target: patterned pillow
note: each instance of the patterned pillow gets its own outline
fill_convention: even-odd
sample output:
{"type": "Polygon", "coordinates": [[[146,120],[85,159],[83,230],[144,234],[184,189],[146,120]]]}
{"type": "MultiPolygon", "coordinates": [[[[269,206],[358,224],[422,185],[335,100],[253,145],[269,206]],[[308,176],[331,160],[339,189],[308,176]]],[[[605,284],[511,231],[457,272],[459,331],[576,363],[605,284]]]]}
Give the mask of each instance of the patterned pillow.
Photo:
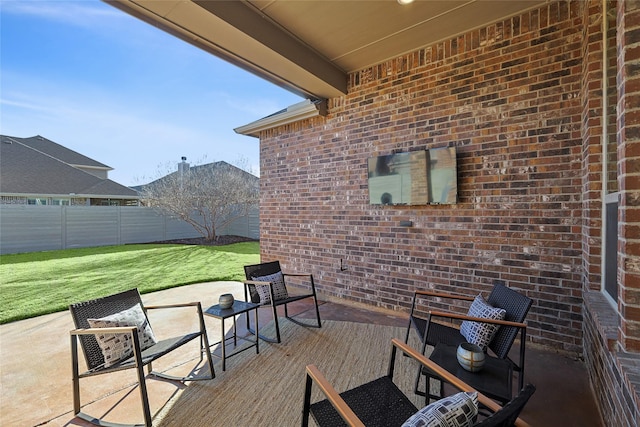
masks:
{"type": "MultiPolygon", "coordinates": [[[[112,315],[97,319],[86,319],[92,328],[106,328],[111,327],[134,326],[138,327],[138,335],[142,351],[152,346],[157,342],[146,316],[139,303],[131,308],[112,315]]],[[[113,365],[120,361],[129,357],[133,354],[133,342],[130,334],[96,334],[96,338],[101,349],[105,360],[104,366],[108,367],[113,365]]]]}
{"type": "Polygon", "coordinates": [[[404,422],[403,427],[465,427],[472,426],[475,419],[478,413],[478,405],[477,392],[461,392],[441,399],[423,408],[404,422]]]}
{"type": "MultiPolygon", "coordinates": [[[[264,276],[254,277],[253,280],[263,282],[273,282],[273,291],[275,301],[288,298],[288,294],[287,290],[285,286],[284,279],[282,272],[278,272],[273,274],[264,276]]],[[[260,297],[260,304],[270,304],[271,300],[269,291],[269,287],[265,286],[256,286],[256,290],[257,290],[260,297]]]]}
{"type": "MultiPolygon", "coordinates": [[[[492,340],[500,325],[470,321],[463,321],[461,325],[460,334],[469,342],[478,345],[484,350],[492,340]]],[[[506,311],[500,308],[495,308],[488,304],[480,294],[474,300],[469,309],[467,315],[473,317],[500,320],[504,319],[506,311]]]]}

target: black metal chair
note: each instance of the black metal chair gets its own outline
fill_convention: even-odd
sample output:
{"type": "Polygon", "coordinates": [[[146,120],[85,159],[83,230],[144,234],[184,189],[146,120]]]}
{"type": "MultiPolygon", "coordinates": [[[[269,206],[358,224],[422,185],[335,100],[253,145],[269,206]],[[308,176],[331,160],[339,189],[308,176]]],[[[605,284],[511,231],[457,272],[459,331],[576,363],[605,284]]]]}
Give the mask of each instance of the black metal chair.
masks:
{"type": "MultiPolygon", "coordinates": [[[[389,427],[400,426],[410,417],[419,410],[397,386],[393,381],[397,350],[416,360],[424,368],[445,379],[461,391],[472,392],[477,391],[469,386],[411,347],[397,339],[392,339],[392,349],[387,375],[342,393],[337,392],[315,365],[307,365],[306,370],[306,378],[303,408],[302,427],[308,427],[310,415],[319,427],[351,426],[356,427],[389,427]],[[326,399],[311,404],[312,387],[315,382],[326,399]]],[[[488,416],[479,415],[474,426],[491,427],[529,426],[518,416],[535,390],[534,385],[528,384],[515,399],[503,406],[478,392],[478,405],[489,412],[488,416]]]]}
{"type": "MultiPolygon", "coordinates": [[[[312,274],[304,274],[300,273],[294,274],[282,272],[279,261],[270,262],[250,265],[244,267],[246,277],[245,286],[245,300],[250,301],[254,303],[272,307],[272,309],[276,332],[276,337],[275,339],[259,334],[257,335],[266,342],[281,342],[281,337],[277,311],[277,307],[284,305],[284,313],[286,318],[299,325],[307,327],[312,327],[321,328],[321,323],[314,280],[312,274]],[[292,317],[288,313],[287,304],[307,298],[312,298],[314,302],[316,318],[316,324],[301,321],[292,317]],[[286,283],[288,278],[305,278],[310,287],[310,293],[298,294],[289,294],[289,289],[286,283]],[[282,282],[280,285],[285,287],[284,297],[278,297],[278,293],[276,288],[278,285],[278,279],[265,280],[265,277],[277,275],[280,273],[282,282]],[[268,295],[269,299],[261,298],[260,291],[263,297],[268,295]]],[[[248,326],[249,331],[255,334],[256,332],[248,326]]],[[[247,314],[247,325],[249,325],[249,319],[247,314]]]]}
{"type": "Polygon", "coordinates": [[[81,411],[80,392],[80,379],[88,377],[132,368],[136,368],[142,403],[145,426],[152,427],[152,421],[143,366],[148,366],[149,375],[177,381],[214,379],[215,375],[200,302],[196,302],[156,306],[144,306],[137,288],[131,290],[92,300],[73,304],[69,307],[76,329],[71,331],[72,373],[74,414],[81,419],[97,425],[125,425],[106,422],[81,411]],[[199,321],[199,329],[182,336],[161,340],[142,351],[137,326],[101,327],[91,328],[89,319],[100,319],[130,310],[139,304],[143,312],[147,325],[146,310],[166,308],[182,308],[191,307],[196,308],[199,321]],[[152,370],[152,362],[187,343],[200,337],[200,362],[206,354],[210,375],[206,377],[177,377],[152,370]],[[130,340],[132,353],[119,360],[111,361],[108,367],[97,337],[111,334],[130,340]],[[87,372],[79,373],[78,340],[81,345],[87,365],[87,372]]]}
{"type": "MultiPolygon", "coordinates": [[[[415,329],[422,344],[422,352],[424,353],[427,345],[434,346],[440,343],[456,346],[467,340],[461,334],[459,328],[451,323],[447,324],[433,321],[435,319],[448,319],[452,321],[462,321],[467,320],[500,325],[488,347],[492,354],[487,352],[487,358],[495,358],[506,361],[514,372],[518,372],[518,389],[522,389],[524,382],[526,327],[524,321],[532,304],[532,299],[506,286],[500,282],[496,282],[487,300],[491,306],[504,309],[506,313],[504,320],[496,320],[475,318],[464,315],[441,311],[427,310],[427,317],[421,317],[419,303],[426,298],[435,298],[447,300],[473,301],[475,297],[431,291],[415,291],[404,343],[408,343],[410,331],[415,329]],[[513,361],[509,356],[510,350],[517,336],[520,331],[520,345],[518,362],[513,361]]],[[[470,384],[482,392],[505,402],[511,398],[492,394],[491,390],[485,390],[478,384],[470,384]]],[[[416,383],[416,392],[422,394],[419,390],[416,383]]],[[[423,374],[428,374],[423,369],[423,374]]]]}

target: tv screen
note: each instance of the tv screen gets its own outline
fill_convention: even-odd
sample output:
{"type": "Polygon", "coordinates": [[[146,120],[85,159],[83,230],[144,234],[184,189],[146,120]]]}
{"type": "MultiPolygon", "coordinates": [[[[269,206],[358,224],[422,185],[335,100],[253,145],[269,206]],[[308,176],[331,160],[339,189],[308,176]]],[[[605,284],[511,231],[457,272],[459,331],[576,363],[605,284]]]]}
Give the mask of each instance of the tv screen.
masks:
{"type": "Polygon", "coordinates": [[[369,196],[371,204],[398,205],[452,204],[457,202],[457,187],[456,156],[455,147],[398,153],[373,157],[368,159],[368,172],[369,196]]]}
{"type": "Polygon", "coordinates": [[[429,203],[434,204],[455,204],[457,201],[457,171],[456,152],[455,147],[428,149],[429,160],[428,167],[429,197],[429,203]]]}

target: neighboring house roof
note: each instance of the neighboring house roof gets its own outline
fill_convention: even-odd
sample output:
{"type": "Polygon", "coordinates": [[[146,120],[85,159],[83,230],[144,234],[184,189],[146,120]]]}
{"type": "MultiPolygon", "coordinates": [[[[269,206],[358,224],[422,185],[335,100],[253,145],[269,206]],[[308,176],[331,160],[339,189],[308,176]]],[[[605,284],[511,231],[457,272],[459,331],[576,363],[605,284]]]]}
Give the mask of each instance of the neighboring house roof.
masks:
{"type": "Polygon", "coordinates": [[[55,158],[72,166],[79,167],[85,167],[97,169],[102,169],[108,171],[113,170],[113,168],[54,142],[39,135],[27,138],[23,138],[9,137],[33,149],[41,152],[55,158]]]}
{"type": "MultiPolygon", "coordinates": [[[[246,174],[247,178],[255,181],[256,185],[258,185],[259,178],[256,176],[224,161],[219,161],[202,165],[190,166],[187,163],[188,170],[193,171],[197,171],[202,169],[227,168],[232,168],[240,170],[246,174]]],[[[165,176],[143,185],[136,186],[132,186],[131,188],[138,191],[142,191],[146,186],[151,186],[168,178],[174,176],[180,172],[176,171],[165,176]]]]}
{"type": "Polygon", "coordinates": [[[25,139],[0,135],[0,193],[14,195],[22,194],[29,195],[67,196],[72,195],[76,197],[104,197],[138,199],[137,191],[108,179],[102,179],[78,168],[54,156],[54,154],[60,154],[67,159],[75,162],[81,161],[84,166],[108,167],[98,162],[43,138],[35,137],[25,139]],[[48,147],[47,143],[54,144],[48,147]]]}

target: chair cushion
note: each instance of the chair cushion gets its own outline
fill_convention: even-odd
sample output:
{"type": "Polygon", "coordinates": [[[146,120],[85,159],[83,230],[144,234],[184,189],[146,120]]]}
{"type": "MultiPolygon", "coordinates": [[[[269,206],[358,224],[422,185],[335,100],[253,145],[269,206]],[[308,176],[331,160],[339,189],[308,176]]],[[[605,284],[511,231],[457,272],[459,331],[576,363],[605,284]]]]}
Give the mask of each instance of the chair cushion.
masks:
{"type": "MultiPolygon", "coordinates": [[[[142,351],[152,346],[157,342],[146,316],[139,303],[129,309],[101,318],[94,319],[90,318],[86,320],[92,328],[106,328],[111,327],[134,326],[138,327],[138,335],[142,351]]],[[[127,358],[133,355],[133,342],[130,334],[107,334],[96,334],[96,339],[102,351],[105,361],[105,367],[111,366],[122,360],[127,358]]]]}
{"type": "Polygon", "coordinates": [[[402,427],[463,427],[472,426],[478,413],[478,405],[477,392],[461,392],[456,394],[446,397],[426,406],[413,415],[402,424],[402,427]]]}
{"type": "MultiPolygon", "coordinates": [[[[484,350],[489,344],[498,330],[500,325],[470,321],[463,321],[461,325],[460,334],[469,342],[478,345],[484,350]]],[[[474,300],[469,309],[467,315],[472,317],[483,318],[498,320],[503,320],[507,311],[503,309],[494,307],[488,304],[480,294],[474,300]]]]}
{"type": "MultiPolygon", "coordinates": [[[[269,282],[273,283],[273,292],[275,301],[288,298],[288,293],[285,284],[282,272],[277,272],[273,274],[264,276],[254,277],[253,280],[263,282],[269,282]]],[[[260,297],[260,304],[270,304],[271,300],[268,286],[256,286],[256,289],[260,297]]]]}

